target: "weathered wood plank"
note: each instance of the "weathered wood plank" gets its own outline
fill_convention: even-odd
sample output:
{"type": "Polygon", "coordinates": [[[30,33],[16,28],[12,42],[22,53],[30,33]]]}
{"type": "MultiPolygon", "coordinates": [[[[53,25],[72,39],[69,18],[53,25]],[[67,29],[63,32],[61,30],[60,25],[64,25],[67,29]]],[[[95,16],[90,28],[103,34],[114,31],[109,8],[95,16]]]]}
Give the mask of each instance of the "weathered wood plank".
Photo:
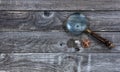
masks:
{"type": "Polygon", "coordinates": [[[119,53],[80,53],[76,54],[72,53],[1,53],[0,56],[0,71],[5,72],[22,72],[20,71],[25,72],[42,72],[40,71],[45,72],[115,72],[113,71],[119,72],[120,62],[119,63],[120,58],[119,53]]]}
{"type": "Polygon", "coordinates": [[[0,14],[0,31],[35,31],[35,30],[39,31],[43,31],[56,30],[62,30],[63,19],[64,21],[65,19],[68,15],[67,13],[61,12],[45,12],[47,11],[43,12],[45,11],[41,12],[31,12],[33,11],[28,12],[24,11],[26,12],[22,11],[24,12],[19,11],[21,12],[17,11],[1,11],[0,14]]]}
{"type": "Polygon", "coordinates": [[[0,37],[1,43],[0,41],[1,46],[0,44],[0,50],[1,48],[0,52],[62,52],[67,51],[68,48],[67,47],[65,44],[69,37],[65,34],[67,33],[52,32],[2,32],[1,34],[0,32],[0,37]]]}
{"type": "Polygon", "coordinates": [[[119,66],[120,68],[120,63],[119,59],[120,61],[120,57],[119,53],[99,53],[95,54],[97,53],[91,53],[93,54],[89,54],[89,57],[88,60],[89,58],[88,63],[89,64],[85,67],[84,68],[83,70],[86,70],[82,72],[85,72],[119,72],[120,70],[119,66]],[[86,67],[88,68],[88,71],[87,71],[86,67]]]}
{"type": "Polygon", "coordinates": [[[35,1],[31,0],[0,0],[0,10],[120,10],[120,6],[119,3],[120,5],[120,0],[33,0],[35,1]]]}
{"type": "MultiPolygon", "coordinates": [[[[66,23],[64,23],[69,15],[73,13],[76,13],[74,12],[55,12],[43,11],[39,12],[38,10],[38,12],[28,11],[1,11],[0,14],[0,31],[47,31],[56,30],[63,31],[63,25],[66,23]]],[[[105,11],[100,12],[96,11],[98,12],[80,12],[82,13],[87,16],[87,17],[89,20],[90,26],[89,26],[92,30],[97,31],[120,31],[120,11],[116,11],[104,12],[105,11]]]]}
{"type": "Polygon", "coordinates": [[[0,64],[1,68],[0,66],[0,71],[4,71],[4,72],[8,71],[13,72],[80,72],[78,68],[80,68],[79,65],[80,65],[79,62],[79,57],[78,59],[77,55],[73,54],[55,53],[19,53],[5,54],[1,53],[3,54],[0,54],[1,59],[0,64]]]}
{"type": "MultiPolygon", "coordinates": [[[[85,36],[82,35],[78,37],[73,36],[68,34],[69,33],[61,32],[0,32],[0,52],[10,53],[12,52],[17,53],[15,52],[20,53],[30,53],[28,52],[36,53],[40,52],[41,53],[47,52],[48,53],[52,53],[50,52],[54,53],[67,52],[75,52],[75,49],[67,46],[68,40],[72,38],[77,39],[75,40],[80,40],[81,37],[81,39],[85,38],[85,36]]],[[[102,36],[108,39],[113,42],[116,46],[117,47],[111,50],[108,49],[103,45],[97,41],[96,41],[92,39],[91,40],[92,44],[91,42],[91,47],[88,49],[82,48],[81,45],[79,46],[80,50],[80,52],[120,52],[120,42],[119,38],[120,32],[97,32],[102,36]]],[[[86,38],[90,38],[92,37],[88,37],[86,36],[86,38]]]]}

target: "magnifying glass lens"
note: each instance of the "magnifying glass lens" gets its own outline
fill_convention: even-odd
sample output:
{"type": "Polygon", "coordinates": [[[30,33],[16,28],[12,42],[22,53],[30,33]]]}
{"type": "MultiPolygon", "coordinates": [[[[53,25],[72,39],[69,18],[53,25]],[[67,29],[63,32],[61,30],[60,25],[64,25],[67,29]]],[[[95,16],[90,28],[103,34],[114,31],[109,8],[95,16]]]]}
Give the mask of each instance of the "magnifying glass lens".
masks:
{"type": "Polygon", "coordinates": [[[75,35],[78,35],[82,33],[87,27],[87,20],[85,16],[82,14],[77,13],[70,15],[68,18],[67,23],[66,21],[66,26],[69,31],[70,32],[75,35]]]}

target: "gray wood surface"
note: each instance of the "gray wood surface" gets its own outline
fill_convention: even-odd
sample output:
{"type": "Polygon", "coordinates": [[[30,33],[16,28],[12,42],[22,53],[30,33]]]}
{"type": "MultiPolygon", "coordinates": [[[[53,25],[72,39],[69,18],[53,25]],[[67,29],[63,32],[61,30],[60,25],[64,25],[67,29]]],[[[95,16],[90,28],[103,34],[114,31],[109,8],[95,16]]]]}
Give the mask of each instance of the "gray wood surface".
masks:
{"type": "Polygon", "coordinates": [[[82,53],[76,54],[72,53],[74,54],[68,53],[10,53],[12,54],[6,53],[1,53],[0,56],[0,67],[1,65],[0,70],[2,72],[22,72],[20,71],[25,72],[119,72],[120,68],[119,70],[120,65],[119,58],[120,60],[119,54],[115,53],[82,53]]]}
{"type": "Polygon", "coordinates": [[[3,54],[0,54],[1,59],[0,60],[0,71],[7,72],[7,71],[12,72],[79,72],[79,69],[78,68],[80,64],[79,65],[80,61],[78,60],[80,60],[75,54],[71,54],[57,53],[46,53],[48,54],[44,53],[21,53],[7,54],[1,53],[3,54]]]}
{"type": "MultiPolygon", "coordinates": [[[[63,26],[64,25],[66,20],[67,20],[67,16],[68,18],[70,14],[75,13],[73,12],[60,11],[58,12],[51,11],[53,12],[45,11],[36,11],[38,12],[28,11],[0,11],[0,31],[48,31],[55,30],[64,31],[63,26]]],[[[120,31],[120,11],[107,11],[109,12],[104,11],[100,12],[102,11],[89,12],[91,11],[88,11],[84,12],[80,12],[83,13],[89,20],[90,25],[89,26],[92,30],[97,31],[120,31]]]]}
{"type": "MultiPolygon", "coordinates": [[[[86,60],[87,58],[87,61],[87,62],[82,61],[84,62],[81,62],[81,66],[84,66],[80,69],[83,70],[80,72],[119,72],[120,70],[119,66],[120,67],[119,57],[120,59],[119,54],[120,53],[91,53],[87,55],[88,57],[87,56],[86,59],[85,59],[82,60],[86,60]]],[[[84,58],[86,57],[84,55],[83,58],[84,58]]]]}
{"type": "Polygon", "coordinates": [[[0,0],[0,72],[120,72],[120,39],[120,0],[0,0]],[[88,19],[90,24],[89,27],[90,28],[94,31],[101,35],[103,37],[111,41],[115,44],[116,47],[112,49],[109,49],[102,44],[98,41],[93,38],[89,35],[83,33],[79,36],[75,36],[69,33],[65,32],[64,28],[63,27],[67,18],[70,14],[75,13],[75,12],[79,12],[84,14],[88,19]],[[90,40],[91,43],[90,48],[83,48],[81,45],[81,40],[85,39],[85,38],[90,40]],[[76,48],[76,44],[72,43],[71,42],[69,47],[69,41],[71,38],[76,40],[74,41],[78,43],[77,47],[80,48],[80,51],[76,51],[75,48],[76,48]]]}
{"type": "Polygon", "coordinates": [[[11,53],[11,52],[14,53],[12,52],[19,53],[29,53],[33,52],[32,53],[36,52],[39,53],[37,52],[44,53],[53,53],[70,52],[75,52],[75,49],[71,47],[70,48],[67,46],[67,42],[72,38],[76,40],[81,40],[85,38],[89,38],[91,40],[91,44],[90,48],[86,49],[81,47],[81,44],[79,44],[79,48],[81,49],[80,52],[120,52],[120,48],[119,50],[120,44],[120,39],[119,37],[120,33],[118,32],[98,32],[98,34],[99,34],[103,37],[113,42],[116,46],[114,49],[110,50],[100,43],[98,42],[100,41],[95,40],[90,36],[86,35],[88,34],[83,34],[78,37],[70,35],[64,32],[1,32],[0,35],[0,52],[11,53]]]}
{"type": "Polygon", "coordinates": [[[65,1],[61,0],[0,0],[0,5],[1,3],[0,7],[0,10],[120,10],[120,5],[119,7],[120,1],[120,0],[63,0],[65,1]]]}

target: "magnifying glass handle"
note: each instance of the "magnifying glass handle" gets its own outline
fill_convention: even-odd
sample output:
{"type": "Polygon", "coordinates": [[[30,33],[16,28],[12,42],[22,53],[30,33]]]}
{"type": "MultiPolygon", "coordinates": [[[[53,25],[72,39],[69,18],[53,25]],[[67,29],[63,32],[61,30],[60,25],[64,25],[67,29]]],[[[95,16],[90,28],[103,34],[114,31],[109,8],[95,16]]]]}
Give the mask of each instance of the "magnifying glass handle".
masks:
{"type": "Polygon", "coordinates": [[[100,36],[94,32],[89,29],[85,30],[91,35],[101,42],[107,46],[107,47],[112,48],[114,47],[113,43],[106,39],[100,36]]]}

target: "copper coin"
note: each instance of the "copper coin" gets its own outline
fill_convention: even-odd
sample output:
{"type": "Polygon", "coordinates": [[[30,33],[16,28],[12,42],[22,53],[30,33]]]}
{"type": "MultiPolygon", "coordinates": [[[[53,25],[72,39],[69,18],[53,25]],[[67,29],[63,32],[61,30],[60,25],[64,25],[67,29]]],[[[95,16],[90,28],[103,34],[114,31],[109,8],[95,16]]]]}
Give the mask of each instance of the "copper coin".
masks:
{"type": "Polygon", "coordinates": [[[81,43],[82,47],[85,48],[89,48],[91,43],[89,39],[83,39],[81,43]]]}

